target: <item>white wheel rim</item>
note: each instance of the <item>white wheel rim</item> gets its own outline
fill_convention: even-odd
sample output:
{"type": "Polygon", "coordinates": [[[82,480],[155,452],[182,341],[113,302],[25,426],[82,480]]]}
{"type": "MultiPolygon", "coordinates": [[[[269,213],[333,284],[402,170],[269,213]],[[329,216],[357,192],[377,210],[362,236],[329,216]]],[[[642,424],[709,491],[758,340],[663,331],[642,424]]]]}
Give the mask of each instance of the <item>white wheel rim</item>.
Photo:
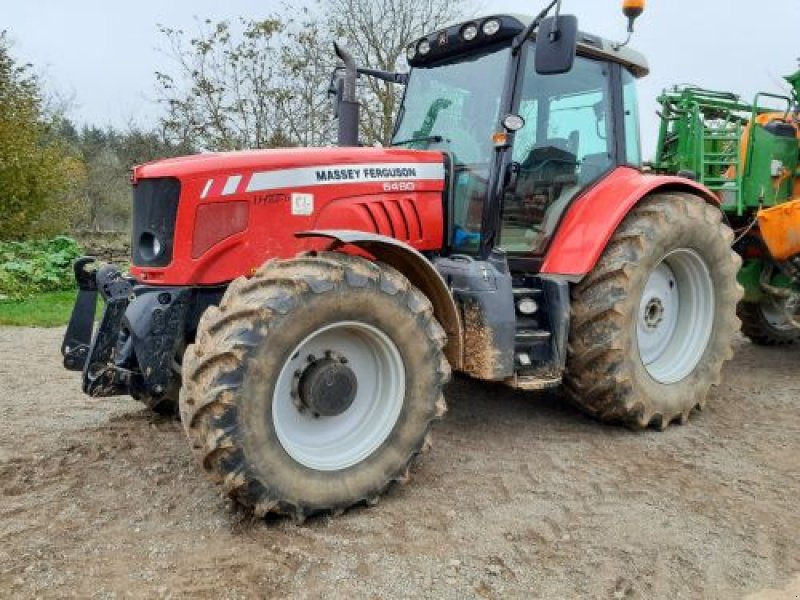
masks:
{"type": "Polygon", "coordinates": [[[687,377],[699,364],[711,338],[715,311],[713,282],[706,261],[693,249],[678,249],[667,254],[649,276],[641,298],[637,320],[637,342],[642,363],[651,377],[660,383],[669,384],[675,383],[687,377]]]}
{"type": "Polygon", "coordinates": [[[345,321],[332,324],[317,330],[305,338],[293,351],[281,370],[274,391],[272,405],[272,417],[277,436],[285,451],[296,461],[309,468],[324,471],[341,470],[363,461],[380,447],[394,428],[402,408],[405,395],[405,367],[397,347],[383,332],[368,324],[352,321],[345,321]],[[345,358],[357,381],[357,390],[352,403],[343,413],[333,416],[315,416],[306,408],[299,408],[297,398],[293,396],[293,383],[296,372],[308,366],[308,356],[323,357],[328,351],[345,358]]]}

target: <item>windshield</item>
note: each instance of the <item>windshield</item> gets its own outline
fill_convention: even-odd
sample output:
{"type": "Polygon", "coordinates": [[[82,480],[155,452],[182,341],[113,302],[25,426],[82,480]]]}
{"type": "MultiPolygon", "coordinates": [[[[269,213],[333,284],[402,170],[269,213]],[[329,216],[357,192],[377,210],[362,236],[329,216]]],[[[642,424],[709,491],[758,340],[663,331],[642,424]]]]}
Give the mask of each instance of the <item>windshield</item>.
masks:
{"type": "Polygon", "coordinates": [[[456,164],[465,164],[489,161],[492,147],[491,138],[497,123],[500,98],[509,52],[508,47],[494,52],[455,57],[431,67],[420,67],[412,70],[399,118],[392,145],[421,149],[449,150],[454,155],[456,164]]]}
{"type": "Polygon", "coordinates": [[[459,56],[431,67],[417,67],[411,73],[392,144],[418,149],[440,149],[452,152],[456,163],[460,165],[488,161],[491,153],[491,136],[497,124],[500,98],[510,50],[504,49],[467,56],[459,56]]]}
{"type": "Polygon", "coordinates": [[[479,243],[483,206],[488,194],[489,165],[493,155],[492,135],[495,131],[499,120],[499,107],[511,49],[507,48],[452,58],[430,67],[418,67],[411,72],[392,145],[410,148],[448,151],[452,154],[454,166],[453,229],[453,245],[457,250],[469,252],[476,251],[479,243]]]}

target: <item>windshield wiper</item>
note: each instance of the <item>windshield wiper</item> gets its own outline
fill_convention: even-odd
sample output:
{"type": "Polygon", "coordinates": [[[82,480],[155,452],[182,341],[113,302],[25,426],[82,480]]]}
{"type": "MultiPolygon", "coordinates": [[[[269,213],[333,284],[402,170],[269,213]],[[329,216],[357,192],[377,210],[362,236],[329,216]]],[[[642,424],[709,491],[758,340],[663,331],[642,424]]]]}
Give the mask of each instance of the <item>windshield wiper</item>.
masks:
{"type": "Polygon", "coordinates": [[[438,135],[432,135],[428,136],[424,136],[416,137],[397,142],[393,142],[391,146],[403,145],[404,144],[422,142],[431,142],[435,143],[450,142],[451,140],[447,139],[442,136],[438,135]]]}
{"type": "Polygon", "coordinates": [[[388,82],[403,85],[407,85],[409,76],[408,73],[385,72],[385,71],[367,68],[357,68],[358,73],[373,77],[388,82]]]}

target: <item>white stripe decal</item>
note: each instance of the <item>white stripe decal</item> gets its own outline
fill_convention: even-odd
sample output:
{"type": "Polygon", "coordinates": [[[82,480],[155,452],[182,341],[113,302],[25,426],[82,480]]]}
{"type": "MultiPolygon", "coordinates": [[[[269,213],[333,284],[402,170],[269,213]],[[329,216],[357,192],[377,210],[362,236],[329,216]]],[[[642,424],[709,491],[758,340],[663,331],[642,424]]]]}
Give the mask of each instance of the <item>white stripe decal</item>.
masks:
{"type": "Polygon", "coordinates": [[[228,177],[222,192],[222,195],[231,195],[235,193],[242,179],[242,175],[235,175],[228,177]]]}
{"type": "Polygon", "coordinates": [[[444,180],[444,166],[440,163],[378,163],[376,164],[338,164],[261,172],[253,173],[246,190],[248,192],[297,187],[301,187],[347,183],[362,183],[392,181],[425,180],[444,180]]]}
{"type": "Polygon", "coordinates": [[[207,197],[213,184],[214,179],[209,179],[206,183],[201,194],[201,198],[203,198],[203,199],[207,197]]]}

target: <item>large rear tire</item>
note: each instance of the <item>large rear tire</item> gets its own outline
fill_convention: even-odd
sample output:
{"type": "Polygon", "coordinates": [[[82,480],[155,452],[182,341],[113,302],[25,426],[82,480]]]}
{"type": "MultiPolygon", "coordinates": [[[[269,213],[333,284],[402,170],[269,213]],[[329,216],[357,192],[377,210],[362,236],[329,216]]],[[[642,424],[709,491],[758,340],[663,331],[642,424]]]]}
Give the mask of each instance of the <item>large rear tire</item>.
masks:
{"type": "Polygon", "coordinates": [[[573,289],[572,315],[565,387],[573,400],[591,414],[605,421],[616,421],[643,428],[652,424],[664,429],[677,418],[684,424],[694,408],[702,408],[711,385],[718,383],[723,362],[732,357],[732,341],[739,326],[735,310],[742,291],[735,279],[741,260],[730,248],[733,232],[721,222],[721,212],[694,195],[675,193],[658,193],[638,204],[620,225],[593,271],[573,289]]]}
{"type": "Polygon", "coordinates": [[[230,285],[219,307],[209,308],[200,321],[195,344],[187,350],[183,367],[184,382],[180,399],[182,422],[205,472],[222,483],[229,496],[258,514],[279,513],[301,520],[312,514],[341,511],[354,504],[374,502],[393,482],[408,482],[411,461],[427,445],[430,425],[446,411],[441,389],[451,373],[442,351],[447,336],[434,318],[430,302],[393,268],[333,252],[269,262],[250,279],[239,278],[230,285]]]}
{"type": "Polygon", "coordinates": [[[779,346],[792,344],[800,338],[800,330],[791,317],[788,310],[782,305],[782,301],[775,299],[770,299],[763,303],[740,303],[738,309],[738,315],[742,323],[742,333],[755,344],[763,346],[779,346]]]}

